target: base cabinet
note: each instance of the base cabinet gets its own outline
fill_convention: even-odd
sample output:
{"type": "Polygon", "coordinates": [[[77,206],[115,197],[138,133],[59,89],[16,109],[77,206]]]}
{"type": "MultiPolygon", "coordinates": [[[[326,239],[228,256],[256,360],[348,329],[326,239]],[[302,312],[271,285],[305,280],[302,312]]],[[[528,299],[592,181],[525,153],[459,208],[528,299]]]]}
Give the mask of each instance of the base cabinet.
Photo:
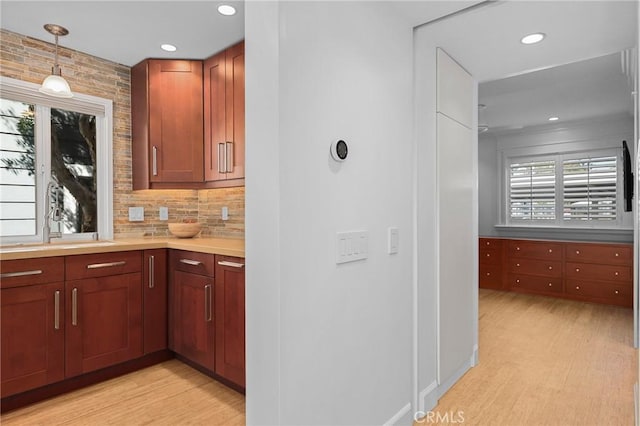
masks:
{"type": "Polygon", "coordinates": [[[245,388],[245,278],[244,259],[234,257],[216,256],[215,309],[216,342],[215,349],[215,373],[240,386],[245,388]]]}
{"type": "Polygon", "coordinates": [[[167,267],[167,249],[155,249],[143,251],[143,310],[144,314],[143,323],[143,350],[145,354],[167,349],[168,329],[168,290],[167,267]]]}

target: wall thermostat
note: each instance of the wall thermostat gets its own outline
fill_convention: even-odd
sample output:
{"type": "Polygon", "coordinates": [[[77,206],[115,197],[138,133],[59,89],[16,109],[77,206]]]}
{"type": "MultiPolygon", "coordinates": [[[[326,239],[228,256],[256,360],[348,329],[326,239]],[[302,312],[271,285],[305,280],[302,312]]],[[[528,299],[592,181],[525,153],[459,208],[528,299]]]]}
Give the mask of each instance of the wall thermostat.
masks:
{"type": "Polygon", "coordinates": [[[348,148],[347,143],[343,140],[337,140],[332,143],[330,149],[331,155],[333,159],[340,162],[344,161],[347,157],[348,153],[348,148]]]}

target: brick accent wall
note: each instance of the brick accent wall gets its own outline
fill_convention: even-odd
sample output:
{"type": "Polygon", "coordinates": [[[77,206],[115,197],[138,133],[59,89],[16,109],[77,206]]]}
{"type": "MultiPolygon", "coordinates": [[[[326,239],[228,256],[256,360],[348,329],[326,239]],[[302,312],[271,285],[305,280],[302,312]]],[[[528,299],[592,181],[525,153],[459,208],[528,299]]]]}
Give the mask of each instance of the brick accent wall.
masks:
{"type": "MultiPolygon", "coordinates": [[[[168,235],[167,221],[159,221],[159,206],[166,206],[169,210],[169,222],[191,219],[196,219],[204,224],[202,235],[217,237],[244,238],[244,187],[206,190],[162,190],[132,191],[131,156],[130,73],[129,67],[60,46],[58,54],[62,73],[74,92],[92,95],[113,100],[114,128],[113,140],[114,206],[114,232],[116,236],[139,235],[168,235]],[[128,207],[141,206],[145,208],[145,222],[128,222],[128,207]],[[229,221],[221,221],[221,206],[229,206],[229,221]]],[[[54,59],[54,44],[0,29],[0,75],[39,84],[51,71],[54,59]]],[[[64,46],[64,37],[61,42],[64,46]]]]}

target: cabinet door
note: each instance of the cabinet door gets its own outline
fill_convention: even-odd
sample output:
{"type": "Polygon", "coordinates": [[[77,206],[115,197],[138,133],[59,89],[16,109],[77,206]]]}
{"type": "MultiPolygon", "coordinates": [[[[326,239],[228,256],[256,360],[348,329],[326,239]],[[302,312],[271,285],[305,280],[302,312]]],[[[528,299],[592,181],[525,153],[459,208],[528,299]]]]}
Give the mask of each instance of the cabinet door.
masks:
{"type": "Polygon", "coordinates": [[[167,314],[168,310],[167,301],[167,253],[166,249],[144,250],[143,277],[143,347],[145,354],[165,349],[167,348],[167,314]]]}
{"type": "Polygon", "coordinates": [[[196,363],[212,371],[214,370],[214,345],[213,298],[213,279],[205,276],[174,270],[172,280],[173,313],[172,318],[172,348],[175,352],[196,363]]]}
{"type": "Polygon", "coordinates": [[[243,387],[245,386],[245,278],[244,259],[231,257],[216,256],[216,265],[215,304],[216,342],[215,370],[217,374],[243,387]]]}
{"type": "Polygon", "coordinates": [[[56,283],[6,289],[0,290],[1,304],[1,320],[0,324],[1,344],[1,396],[4,397],[64,379],[64,284],[56,283]]]}
{"type": "Polygon", "coordinates": [[[133,359],[142,355],[142,273],[132,273],[69,281],[65,282],[66,292],[66,377],[70,377],[133,359]]]}
{"type": "Polygon", "coordinates": [[[204,64],[204,84],[205,100],[204,104],[205,122],[205,181],[215,181],[244,178],[245,124],[245,90],[244,67],[244,42],[241,42],[206,60],[204,64]]]}
{"type": "Polygon", "coordinates": [[[181,60],[149,60],[149,67],[149,152],[150,182],[203,182],[203,123],[202,62],[181,60]]]}

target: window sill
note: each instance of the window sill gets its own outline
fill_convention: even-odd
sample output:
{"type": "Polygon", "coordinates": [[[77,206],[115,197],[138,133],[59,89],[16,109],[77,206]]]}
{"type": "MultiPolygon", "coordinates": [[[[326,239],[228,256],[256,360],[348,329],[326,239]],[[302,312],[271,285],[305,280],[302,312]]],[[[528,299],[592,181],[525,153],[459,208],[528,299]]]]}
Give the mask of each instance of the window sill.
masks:
{"type": "Polygon", "coordinates": [[[512,238],[534,238],[558,240],[592,241],[595,242],[633,242],[633,228],[571,227],[528,225],[494,225],[497,235],[512,238]]]}

